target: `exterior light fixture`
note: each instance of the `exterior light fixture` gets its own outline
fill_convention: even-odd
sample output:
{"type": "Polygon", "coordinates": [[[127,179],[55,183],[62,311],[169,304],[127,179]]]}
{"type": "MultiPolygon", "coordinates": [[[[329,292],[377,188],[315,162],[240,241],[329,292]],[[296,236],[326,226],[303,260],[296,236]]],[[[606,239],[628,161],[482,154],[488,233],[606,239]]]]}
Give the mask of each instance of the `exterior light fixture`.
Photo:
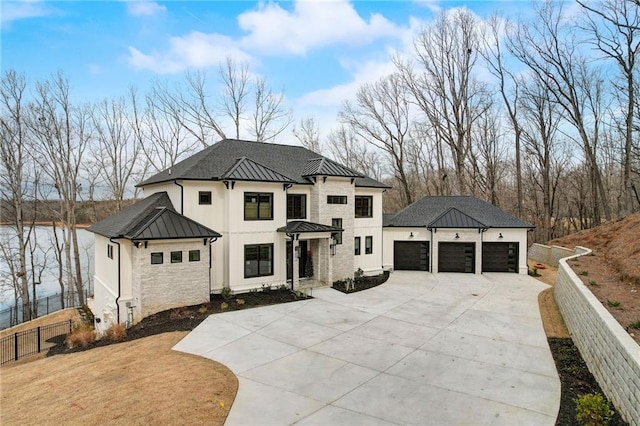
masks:
{"type": "Polygon", "coordinates": [[[455,239],[459,239],[460,237],[458,233],[455,234],[455,239]]]}
{"type": "Polygon", "coordinates": [[[330,244],[330,250],[331,256],[335,256],[336,252],[336,244],[330,244]]]}
{"type": "Polygon", "coordinates": [[[502,233],[499,233],[499,238],[502,239],[503,237],[502,233]]]}
{"type": "Polygon", "coordinates": [[[414,237],[413,232],[411,232],[409,237],[412,238],[414,237]]]}

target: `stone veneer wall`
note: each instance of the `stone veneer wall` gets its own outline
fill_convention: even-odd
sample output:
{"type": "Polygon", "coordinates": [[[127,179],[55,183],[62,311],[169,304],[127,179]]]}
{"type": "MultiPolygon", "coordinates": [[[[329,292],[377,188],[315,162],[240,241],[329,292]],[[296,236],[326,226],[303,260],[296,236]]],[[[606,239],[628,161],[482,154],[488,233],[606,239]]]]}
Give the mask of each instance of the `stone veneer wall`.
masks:
{"type": "Polygon", "coordinates": [[[584,247],[576,247],[576,255],[560,260],[555,289],[555,298],[573,339],[589,369],[623,418],[632,426],[640,426],[640,346],[627,333],[592,293],[584,285],[580,279],[567,264],[567,260],[592,252],[584,247]]]}
{"type": "Polygon", "coordinates": [[[558,266],[559,260],[565,257],[576,254],[576,251],[559,246],[551,246],[535,243],[528,249],[528,258],[534,261],[554,266],[558,266]]]}

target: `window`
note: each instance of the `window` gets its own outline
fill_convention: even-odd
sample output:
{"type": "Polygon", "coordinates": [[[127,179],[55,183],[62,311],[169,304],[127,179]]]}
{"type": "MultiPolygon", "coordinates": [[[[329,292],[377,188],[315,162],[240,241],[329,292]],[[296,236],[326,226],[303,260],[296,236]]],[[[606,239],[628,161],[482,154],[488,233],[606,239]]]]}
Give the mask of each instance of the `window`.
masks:
{"type": "Polygon", "coordinates": [[[245,245],[245,271],[244,276],[247,278],[273,275],[273,244],[258,244],[256,245],[245,245]]]}
{"type": "Polygon", "coordinates": [[[302,194],[287,194],[287,219],[306,219],[306,195],[302,194]]]}
{"type": "Polygon", "coordinates": [[[195,262],[200,261],[200,250],[190,250],[189,253],[189,262],[195,262]]]}
{"type": "Polygon", "coordinates": [[[244,214],[244,220],[273,220],[273,193],[245,193],[244,214]]]}
{"type": "Polygon", "coordinates": [[[211,191],[199,191],[199,204],[202,205],[211,205],[212,203],[212,195],[211,191]]]}
{"type": "Polygon", "coordinates": [[[154,252],[156,253],[151,253],[151,264],[163,264],[163,253],[161,252],[154,252]]]}
{"type": "Polygon", "coordinates": [[[172,251],[171,254],[171,263],[181,263],[182,261],[182,251],[172,251]]]}
{"type": "Polygon", "coordinates": [[[361,253],[361,237],[355,237],[354,246],[354,254],[356,255],[360,255],[361,253]]]}
{"type": "Polygon", "coordinates": [[[355,218],[369,218],[373,217],[372,213],[373,197],[371,196],[355,196],[355,218]]]}
{"type": "MultiPolygon", "coordinates": [[[[333,218],[332,221],[332,226],[335,227],[343,229],[342,228],[342,219],[340,218],[333,218]]],[[[337,245],[342,244],[342,232],[338,232],[332,235],[334,235],[335,244],[337,245]]]]}
{"type": "Polygon", "coordinates": [[[330,204],[347,204],[347,196],[328,195],[327,198],[327,203],[330,204]]]}
{"type": "Polygon", "coordinates": [[[109,259],[113,259],[113,245],[108,244],[107,247],[107,256],[109,259]]]}
{"type": "Polygon", "coordinates": [[[365,254],[372,254],[372,236],[366,236],[365,239],[365,254]]]}

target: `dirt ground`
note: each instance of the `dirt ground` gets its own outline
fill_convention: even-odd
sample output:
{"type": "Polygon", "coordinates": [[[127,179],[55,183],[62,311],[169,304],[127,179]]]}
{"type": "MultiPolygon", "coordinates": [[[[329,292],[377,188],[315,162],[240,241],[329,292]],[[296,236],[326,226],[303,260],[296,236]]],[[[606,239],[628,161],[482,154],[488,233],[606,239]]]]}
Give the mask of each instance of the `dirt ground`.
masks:
{"type": "Polygon", "coordinates": [[[88,351],[41,359],[22,365],[11,364],[0,368],[0,381],[2,386],[0,424],[64,424],[90,425],[115,423],[136,425],[165,424],[223,425],[238,389],[237,379],[229,369],[214,361],[170,350],[174,345],[185,336],[187,332],[172,332],[98,348],[88,351]]]}

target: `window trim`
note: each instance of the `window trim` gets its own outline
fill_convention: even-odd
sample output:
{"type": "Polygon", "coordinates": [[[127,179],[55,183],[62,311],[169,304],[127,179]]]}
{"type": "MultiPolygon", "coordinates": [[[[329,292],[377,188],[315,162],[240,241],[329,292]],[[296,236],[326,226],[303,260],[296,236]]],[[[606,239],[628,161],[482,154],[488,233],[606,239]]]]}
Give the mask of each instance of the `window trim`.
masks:
{"type": "Polygon", "coordinates": [[[373,237],[371,236],[366,236],[365,239],[365,254],[372,254],[373,252],[373,237]]]}
{"type": "Polygon", "coordinates": [[[201,205],[211,205],[212,203],[212,191],[199,191],[198,196],[198,204],[201,205]],[[207,200],[203,201],[203,196],[208,196],[208,202],[207,200]]]}
{"type": "Polygon", "coordinates": [[[354,209],[355,214],[355,218],[373,218],[373,196],[367,196],[361,195],[359,196],[355,196],[354,209]],[[363,205],[358,206],[358,201],[363,201],[368,200],[368,205],[367,212],[363,213],[363,205]],[[358,210],[360,206],[360,211],[358,210]]]}
{"type": "Polygon", "coordinates": [[[191,262],[199,262],[201,259],[200,255],[200,251],[199,249],[197,250],[189,250],[188,253],[188,261],[191,262]],[[196,254],[197,252],[197,259],[193,259],[192,256],[192,255],[196,254]]]}
{"type": "Polygon", "coordinates": [[[183,252],[181,251],[171,251],[170,254],[170,263],[182,263],[183,261],[183,252]],[[174,261],[174,255],[176,256],[174,261]],[[178,256],[179,254],[179,260],[178,258],[177,254],[178,256]]]}
{"type": "Polygon", "coordinates": [[[361,253],[361,237],[358,236],[354,238],[354,254],[355,256],[359,256],[361,253]]]}
{"type": "Polygon", "coordinates": [[[307,204],[306,202],[307,198],[307,194],[287,194],[287,219],[306,219],[307,208],[307,204]],[[297,216],[294,214],[290,215],[290,208],[289,197],[298,197],[302,200],[301,205],[301,215],[297,216]]]}
{"type": "Polygon", "coordinates": [[[244,278],[252,278],[270,276],[274,275],[274,243],[264,243],[262,244],[248,244],[244,245],[244,278]],[[247,248],[257,247],[258,253],[258,268],[257,275],[247,275],[247,248]],[[261,263],[260,255],[262,247],[270,247],[270,273],[261,273],[260,268],[260,261],[261,263]]]}
{"type": "Polygon", "coordinates": [[[348,204],[348,200],[346,195],[327,195],[327,204],[345,205],[348,204]]]}
{"type": "Polygon", "coordinates": [[[244,220],[247,221],[273,220],[274,204],[274,193],[270,192],[245,192],[244,197],[243,204],[244,220]],[[257,218],[247,218],[247,196],[257,196],[257,218]],[[270,205],[269,213],[269,217],[265,218],[260,217],[260,200],[261,196],[268,196],[270,199],[269,205],[270,205]]]}
{"type": "Polygon", "coordinates": [[[151,263],[152,265],[163,264],[164,262],[163,256],[163,252],[153,252],[150,254],[151,258],[151,263]],[[154,262],[154,255],[156,258],[159,254],[159,262],[157,261],[154,262]]]}

